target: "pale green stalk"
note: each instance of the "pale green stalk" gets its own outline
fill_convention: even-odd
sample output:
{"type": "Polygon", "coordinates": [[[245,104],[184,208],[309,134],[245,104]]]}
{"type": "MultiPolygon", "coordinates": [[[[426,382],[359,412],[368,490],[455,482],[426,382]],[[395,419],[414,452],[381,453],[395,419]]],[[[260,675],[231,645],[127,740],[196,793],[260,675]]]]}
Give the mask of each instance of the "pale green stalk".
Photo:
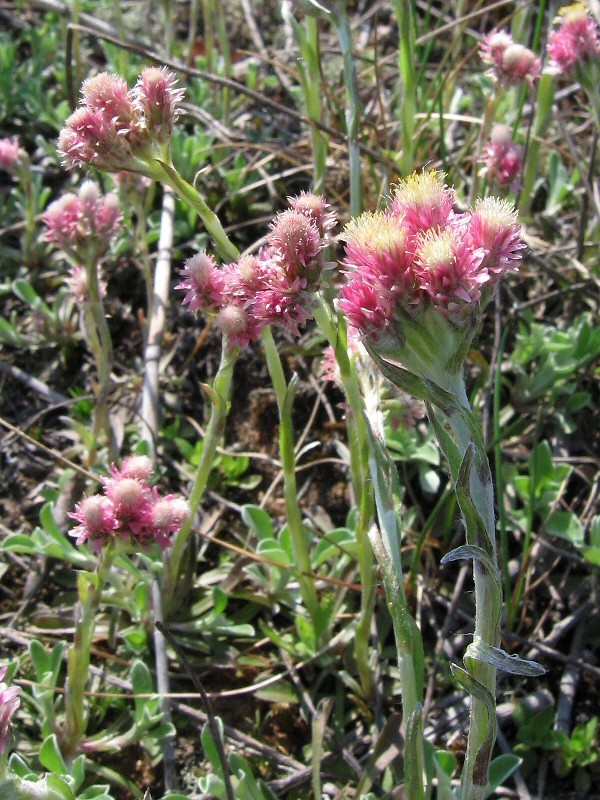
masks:
{"type": "MultiPolygon", "coordinates": [[[[319,21],[316,16],[306,15],[303,28],[289,11],[288,6],[282,6],[282,12],[292,29],[302,57],[297,63],[307,116],[313,121],[321,124],[323,120],[321,82],[321,77],[319,65],[319,21]]],[[[328,138],[316,125],[311,125],[311,142],[313,171],[313,190],[316,195],[324,191],[327,164],[328,138]]]]}
{"type": "MultiPolygon", "coordinates": [[[[121,0],[112,0],[113,14],[115,22],[115,25],[118,31],[120,40],[123,42],[127,42],[127,33],[124,21],[121,5],[121,0]]],[[[129,65],[129,55],[128,50],[124,47],[120,47],[118,53],[119,73],[124,76],[127,76],[129,65]]]]}
{"type": "Polygon", "coordinates": [[[518,211],[521,216],[529,215],[533,198],[533,191],[539,168],[539,157],[543,137],[547,130],[551,120],[551,114],[557,81],[553,75],[543,73],[539,81],[536,97],[536,111],[529,138],[525,157],[523,185],[519,200],[518,211]]]}
{"type": "Polygon", "coordinates": [[[80,743],[85,734],[87,726],[87,713],[85,699],[85,691],[88,681],[90,654],[94,636],[96,616],[100,605],[103,589],[107,582],[117,552],[118,542],[112,539],[101,551],[95,573],[81,573],[78,578],[78,590],[79,600],[75,611],[76,615],[74,640],[68,654],[67,671],[68,678],[65,690],[66,715],[65,726],[62,736],[62,752],[69,763],[76,757],[80,743]]]}
{"type": "Polygon", "coordinates": [[[415,28],[413,8],[410,0],[393,0],[399,31],[399,71],[403,92],[400,102],[400,119],[402,135],[402,153],[401,170],[403,175],[408,175],[413,171],[415,160],[415,140],[417,101],[417,83],[415,69],[415,28]]]}
{"type": "Polygon", "coordinates": [[[91,256],[85,265],[89,291],[89,301],[84,303],[83,311],[86,324],[85,329],[89,346],[96,363],[99,390],[94,411],[94,417],[91,446],[88,453],[88,464],[94,464],[101,430],[104,429],[110,453],[112,458],[116,457],[112,427],[110,423],[108,404],[108,396],[110,389],[110,378],[113,359],[112,341],[99,288],[98,269],[95,256],[91,256]]]}
{"type": "MultiPolygon", "coordinates": [[[[232,76],[232,65],[231,50],[226,25],[226,11],[220,2],[217,14],[217,32],[219,39],[220,49],[223,62],[223,73],[226,78],[230,79],[232,76]]],[[[224,125],[229,125],[229,120],[231,96],[230,86],[222,86],[222,98],[223,106],[222,121],[224,125]]]]}
{"type": "Polygon", "coordinates": [[[352,50],[352,34],[346,10],[346,2],[341,0],[333,6],[332,16],[341,48],[343,59],[344,79],[347,97],[346,114],[346,128],[348,140],[348,145],[350,176],[350,217],[357,217],[361,212],[363,207],[361,187],[361,165],[359,141],[359,126],[362,109],[358,88],[358,84],[355,65],[352,50]]]}
{"type": "Polygon", "coordinates": [[[487,792],[489,764],[496,736],[495,695],[502,596],[501,578],[496,563],[496,543],[493,486],[479,422],[471,412],[462,375],[464,356],[472,337],[466,336],[459,343],[449,331],[447,322],[430,310],[421,318],[408,320],[403,330],[404,345],[396,349],[391,361],[368,348],[384,374],[398,386],[427,402],[430,419],[449,465],[450,473],[464,520],[468,544],[447,555],[444,560],[473,559],[476,607],[474,639],[464,657],[466,669],[454,668],[455,677],[472,695],[469,736],[461,787],[461,800],[483,800],[487,792]]]}
{"type": "Polygon", "coordinates": [[[348,356],[346,330],[342,320],[336,325],[332,310],[320,293],[313,311],[316,320],[333,349],[350,412],[347,417],[350,457],[350,467],[355,498],[358,504],[359,516],[356,529],[358,560],[361,585],[361,608],[355,632],[355,656],[362,689],[365,697],[371,697],[374,690],[369,648],[372,619],[376,601],[373,553],[369,542],[368,533],[373,517],[373,493],[369,478],[369,446],[363,401],[357,376],[348,356]]]}
{"type": "MultiPolygon", "coordinates": [[[[79,30],[73,29],[73,40],[74,74],[75,87],[79,88],[82,78],[82,69],[81,46],[79,30]]],[[[72,21],[73,25],[78,25],[80,21],[81,5],[81,0],[73,0],[72,5],[72,21]]]]}
{"type": "Polygon", "coordinates": [[[208,233],[220,255],[224,258],[232,261],[237,259],[239,252],[225,232],[218,217],[208,206],[198,191],[179,174],[171,164],[159,160],[155,162],[160,168],[160,180],[171,188],[198,213],[204,224],[208,233]]]}
{"type": "Polygon", "coordinates": [[[165,552],[165,566],[163,580],[163,591],[165,618],[177,607],[177,590],[184,553],[189,541],[194,518],[204,494],[214,463],[217,448],[222,442],[231,395],[231,384],[234,366],[237,359],[237,350],[228,347],[227,338],[223,337],[221,361],[212,388],[204,387],[211,402],[211,411],[203,442],[202,452],[189,498],[190,516],[176,535],[171,548],[165,552]]]}
{"type": "Polygon", "coordinates": [[[284,482],[284,489],[287,523],[295,560],[298,570],[298,576],[302,598],[311,619],[315,622],[319,604],[311,568],[310,557],[305,535],[301,511],[298,501],[293,427],[291,414],[297,377],[295,375],[288,386],[285,378],[280,358],[275,344],[270,326],[263,331],[262,337],[267,365],[276,397],[279,415],[279,444],[284,482]]]}
{"type": "Polygon", "coordinates": [[[486,105],[473,162],[471,186],[471,190],[469,196],[469,203],[472,205],[480,193],[479,173],[481,165],[480,163],[484,147],[490,138],[491,134],[492,126],[494,122],[498,106],[505,92],[504,88],[500,86],[496,86],[486,105]]]}
{"type": "Polygon", "coordinates": [[[213,0],[202,0],[202,5],[204,29],[204,40],[205,62],[205,67],[207,72],[214,72],[215,68],[214,59],[215,53],[213,21],[213,0]]]}

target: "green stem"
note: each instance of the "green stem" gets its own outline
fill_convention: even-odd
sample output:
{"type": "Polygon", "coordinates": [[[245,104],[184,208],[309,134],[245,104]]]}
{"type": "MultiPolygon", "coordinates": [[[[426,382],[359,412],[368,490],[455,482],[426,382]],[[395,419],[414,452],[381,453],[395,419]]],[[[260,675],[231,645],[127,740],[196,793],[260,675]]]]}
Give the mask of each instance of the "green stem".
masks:
{"type": "Polygon", "coordinates": [[[270,326],[267,326],[262,335],[267,365],[276,396],[280,422],[279,437],[280,454],[284,479],[284,489],[287,523],[295,559],[298,568],[300,589],[304,604],[311,618],[315,622],[319,604],[312,573],[309,552],[307,545],[300,507],[298,501],[296,475],[296,462],[291,412],[296,379],[294,375],[288,387],[270,326]]]}
{"type": "Polygon", "coordinates": [[[358,84],[355,65],[352,52],[352,35],[346,9],[346,2],[336,5],[333,19],[340,44],[343,58],[344,77],[347,95],[346,122],[348,141],[350,177],[350,216],[355,217],[360,215],[363,207],[361,189],[361,176],[360,169],[361,163],[359,142],[358,138],[360,118],[362,107],[358,90],[358,84]]]}
{"type": "Polygon", "coordinates": [[[479,175],[481,158],[485,145],[490,138],[492,128],[495,118],[497,109],[505,90],[501,86],[496,86],[495,90],[489,98],[486,107],[478,140],[477,147],[473,162],[471,188],[469,199],[471,206],[479,195],[480,187],[479,175]]]}
{"type": "Polygon", "coordinates": [[[216,451],[223,438],[230,401],[233,371],[237,356],[237,350],[228,348],[227,338],[223,336],[222,352],[220,365],[212,387],[208,393],[211,400],[211,411],[203,443],[202,452],[189,498],[190,516],[176,535],[172,546],[165,554],[165,564],[163,593],[166,618],[176,605],[175,597],[180,575],[181,564],[186,546],[189,540],[195,515],[203,496],[213,467],[216,451]]]}
{"type": "Polygon", "coordinates": [[[400,119],[402,135],[402,154],[401,171],[406,176],[414,170],[416,117],[417,103],[417,84],[414,66],[416,62],[415,55],[415,29],[412,3],[408,0],[394,0],[393,4],[396,14],[400,40],[398,57],[399,69],[403,92],[402,98],[400,102],[400,119]]]}
{"type": "Polygon", "coordinates": [[[104,427],[107,441],[113,459],[117,455],[114,443],[114,437],[109,415],[108,402],[108,396],[110,389],[110,378],[113,359],[112,340],[108,326],[100,291],[96,259],[92,256],[85,265],[88,280],[91,316],[93,320],[93,324],[89,326],[89,334],[94,327],[97,332],[97,338],[94,334],[94,345],[93,350],[95,357],[98,376],[99,390],[96,404],[94,440],[96,440],[100,427],[104,427]]]}
{"type": "Polygon", "coordinates": [[[356,529],[358,560],[361,583],[361,609],[355,633],[355,656],[364,697],[371,697],[374,688],[372,671],[369,659],[369,648],[371,625],[376,599],[373,554],[368,535],[373,515],[374,507],[372,487],[369,480],[369,447],[363,401],[357,376],[348,355],[345,325],[341,321],[339,326],[335,324],[332,310],[320,293],[313,311],[315,318],[334,351],[340,374],[341,380],[350,410],[347,419],[350,455],[350,464],[354,494],[359,505],[359,516],[356,529]]]}
{"type": "MultiPolygon", "coordinates": [[[[457,409],[443,413],[432,409],[431,414],[442,448],[445,452],[465,522],[468,544],[484,550],[493,565],[497,561],[493,486],[491,473],[481,436],[477,443],[472,440],[464,414],[457,409]],[[441,433],[444,428],[450,432],[460,463],[460,470],[456,469],[456,452],[450,452],[448,440],[441,433]],[[474,457],[466,472],[462,475],[468,447],[473,447],[474,457]],[[482,524],[471,524],[475,514],[482,524]]],[[[489,720],[487,704],[479,697],[472,695],[468,743],[461,783],[461,800],[483,800],[488,790],[489,763],[495,739],[495,720],[489,720]]],[[[480,642],[491,647],[498,647],[502,598],[501,585],[497,571],[493,574],[480,560],[473,559],[475,593],[475,621],[474,642],[480,642]]],[[[493,704],[495,703],[496,667],[475,658],[465,658],[466,669],[493,704]]],[[[460,382],[453,394],[465,411],[471,414],[462,376],[460,382]]]]}
{"type": "Polygon", "coordinates": [[[157,161],[162,171],[161,180],[168,185],[186,202],[196,211],[202,220],[220,255],[225,259],[236,260],[239,255],[239,251],[226,234],[217,216],[208,206],[196,189],[192,186],[169,164],[157,161]]]}
{"type": "Polygon", "coordinates": [[[80,743],[85,734],[87,726],[87,712],[85,704],[85,690],[87,685],[91,650],[95,628],[96,616],[100,605],[103,589],[107,582],[117,552],[118,542],[112,541],[101,551],[94,576],[83,572],[78,577],[79,600],[76,610],[75,634],[73,644],[68,654],[67,681],[65,693],[66,713],[65,726],[62,738],[62,750],[66,760],[71,761],[75,758],[80,743]]]}
{"type": "Polygon", "coordinates": [[[536,98],[536,113],[527,147],[525,159],[523,187],[520,194],[518,210],[521,217],[529,216],[532,201],[535,182],[539,168],[539,155],[543,137],[546,132],[551,120],[551,112],[555,94],[556,80],[554,76],[543,73],[538,83],[536,98]]]}

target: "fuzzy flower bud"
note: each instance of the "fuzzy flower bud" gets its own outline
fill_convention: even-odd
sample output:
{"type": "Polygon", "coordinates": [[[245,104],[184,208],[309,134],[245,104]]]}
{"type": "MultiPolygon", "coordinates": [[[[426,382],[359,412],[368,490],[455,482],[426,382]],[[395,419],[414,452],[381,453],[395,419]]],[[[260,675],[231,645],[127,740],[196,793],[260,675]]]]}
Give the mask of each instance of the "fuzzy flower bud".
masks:
{"type": "Polygon", "coordinates": [[[81,186],[78,194],[68,193],[50,205],[42,218],[47,228],[45,237],[47,242],[54,242],[60,247],[68,251],[78,253],[82,258],[93,257],[100,258],[108,249],[111,240],[120,230],[122,218],[119,201],[116,195],[112,192],[103,197],[93,182],[85,181],[81,186]]]}
{"type": "Polygon", "coordinates": [[[485,147],[482,157],[482,161],[485,166],[485,174],[489,181],[496,184],[501,188],[517,191],[519,187],[518,179],[522,169],[523,157],[523,149],[513,141],[511,131],[508,126],[498,124],[493,127],[490,140],[485,147]]]}
{"type": "Polygon", "coordinates": [[[309,284],[313,284],[318,280],[320,269],[317,262],[317,258],[322,247],[321,239],[318,228],[312,218],[299,211],[290,209],[277,215],[271,226],[271,231],[267,240],[274,253],[280,258],[283,269],[291,282],[298,279],[300,288],[305,288],[309,284]]]}
{"type": "Polygon", "coordinates": [[[133,91],[136,105],[140,112],[146,130],[156,136],[157,140],[166,143],[172,135],[174,122],[179,114],[179,110],[176,106],[183,98],[185,90],[181,88],[176,88],[177,79],[175,75],[165,68],[148,67],[143,70],[133,91]]]}
{"type": "Polygon", "coordinates": [[[28,158],[27,153],[21,148],[17,137],[7,138],[0,139],[0,168],[12,175],[15,175],[23,164],[27,162],[28,158]]]}
{"type": "Polygon", "coordinates": [[[297,197],[288,197],[288,202],[291,209],[304,215],[310,219],[316,226],[321,236],[324,236],[336,226],[336,216],[330,205],[323,196],[317,196],[311,193],[301,191],[297,197]]]}
{"type": "Polygon", "coordinates": [[[76,544],[81,544],[88,540],[95,549],[100,550],[103,542],[109,539],[119,527],[114,506],[109,498],[98,495],[94,495],[84,499],[81,503],[77,505],[74,512],[69,512],[69,516],[80,523],[77,527],[70,531],[70,535],[76,538],[76,544]]]}
{"type": "Polygon", "coordinates": [[[414,173],[396,187],[390,211],[397,216],[402,218],[409,234],[413,234],[418,231],[445,225],[448,221],[452,212],[454,200],[454,192],[444,184],[444,173],[433,171],[414,173]]]}
{"type": "Polygon", "coordinates": [[[511,36],[504,32],[494,30],[483,39],[480,45],[480,56],[483,62],[491,67],[490,74],[503,86],[517,86],[523,81],[531,83],[541,75],[541,60],[529,49],[520,44],[514,42],[511,36]]]}
{"type": "Polygon", "coordinates": [[[191,312],[199,310],[211,312],[217,311],[223,299],[224,280],[222,271],[217,267],[214,257],[202,251],[186,261],[180,274],[185,279],[175,288],[188,291],[183,300],[184,305],[188,305],[191,312]]]}
{"type": "Polygon", "coordinates": [[[0,756],[6,753],[10,741],[13,728],[12,718],[20,705],[20,689],[15,686],[8,686],[4,681],[7,671],[7,667],[0,667],[0,756]]]}
{"type": "Polygon", "coordinates": [[[553,71],[559,74],[565,74],[575,67],[583,64],[600,60],[600,29],[597,23],[588,12],[583,3],[576,3],[561,9],[557,18],[558,27],[550,33],[547,48],[553,71]]]}

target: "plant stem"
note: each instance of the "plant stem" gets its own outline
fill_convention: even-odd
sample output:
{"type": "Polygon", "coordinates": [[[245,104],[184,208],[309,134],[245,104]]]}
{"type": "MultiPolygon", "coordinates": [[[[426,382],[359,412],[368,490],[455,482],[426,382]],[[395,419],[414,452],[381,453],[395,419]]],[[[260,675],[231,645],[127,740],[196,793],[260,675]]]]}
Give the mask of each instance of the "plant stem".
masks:
{"type": "Polygon", "coordinates": [[[360,117],[362,106],[360,99],[355,65],[352,52],[352,34],[346,10],[346,1],[336,4],[332,16],[340,44],[343,58],[344,76],[347,95],[346,122],[348,141],[350,176],[350,213],[352,217],[359,216],[363,208],[361,189],[361,177],[360,168],[361,164],[359,142],[358,138],[360,117]]]}
{"type": "Polygon", "coordinates": [[[176,594],[183,555],[190,536],[194,518],[205,491],[210,473],[213,467],[216,450],[223,437],[230,400],[232,375],[237,356],[237,350],[228,348],[227,339],[223,337],[221,361],[212,389],[205,388],[211,400],[211,412],[204,439],[202,451],[189,499],[190,517],[177,533],[172,546],[165,554],[164,586],[163,591],[166,619],[176,606],[176,594]]]}
{"type": "Polygon", "coordinates": [[[393,0],[400,37],[398,57],[399,69],[403,92],[402,98],[400,102],[400,117],[402,136],[402,152],[401,173],[406,176],[414,170],[415,139],[417,100],[417,84],[414,66],[415,62],[415,37],[413,8],[410,0],[393,0]]]}
{"type": "MultiPolygon", "coordinates": [[[[474,437],[460,408],[440,412],[430,407],[431,418],[448,461],[459,504],[464,517],[468,544],[483,550],[495,569],[494,573],[478,559],[473,560],[476,607],[474,641],[494,648],[499,646],[499,629],[502,601],[501,583],[496,565],[496,541],[492,476],[481,436],[474,437]],[[453,442],[443,433],[444,429],[450,432],[453,442]]],[[[468,743],[461,783],[461,800],[483,800],[487,793],[489,764],[495,739],[495,720],[489,719],[488,708],[484,700],[472,693],[468,743]]],[[[464,657],[467,671],[478,687],[478,691],[485,696],[495,706],[496,667],[474,657],[464,657]]],[[[454,377],[456,384],[453,394],[473,423],[474,419],[467,398],[462,374],[454,377]]]]}
{"type": "Polygon", "coordinates": [[[554,99],[556,84],[555,77],[544,72],[539,80],[536,98],[536,114],[528,140],[525,158],[523,185],[519,199],[518,210],[520,216],[527,216],[530,212],[535,182],[539,168],[539,155],[543,137],[550,123],[552,106],[554,99]]]}
{"type": "Polygon", "coordinates": [[[69,653],[67,670],[68,678],[65,691],[66,717],[61,746],[66,759],[71,762],[75,757],[87,727],[87,714],[85,706],[85,689],[87,685],[90,660],[90,652],[94,636],[96,616],[100,605],[103,589],[108,580],[111,568],[117,553],[117,542],[111,541],[100,554],[95,574],[81,573],[78,578],[79,601],[75,611],[76,615],[74,641],[69,653]]]}
{"type": "Polygon", "coordinates": [[[372,671],[369,659],[369,645],[371,626],[375,605],[375,587],[373,554],[369,540],[368,533],[372,520],[374,507],[372,487],[369,480],[369,446],[363,401],[357,376],[348,356],[345,324],[341,322],[339,326],[335,324],[332,310],[320,293],[313,311],[315,318],[334,351],[350,412],[347,416],[347,421],[350,455],[350,465],[354,492],[359,510],[359,516],[356,530],[358,558],[361,583],[361,610],[355,632],[355,656],[364,697],[371,697],[374,689],[372,671]]]}
{"type": "Polygon", "coordinates": [[[196,189],[192,186],[169,164],[157,161],[162,171],[161,180],[169,186],[198,213],[221,256],[226,259],[236,260],[239,255],[239,251],[226,234],[217,216],[208,206],[196,189]]]}
{"type": "Polygon", "coordinates": [[[472,205],[477,197],[479,197],[479,171],[481,158],[485,144],[489,140],[497,109],[504,92],[504,88],[497,85],[487,103],[477,143],[477,147],[473,161],[471,187],[469,198],[469,203],[472,205]]]}
{"type": "Polygon", "coordinates": [[[270,326],[263,331],[262,337],[267,365],[276,396],[280,422],[279,437],[280,454],[284,479],[284,489],[287,523],[295,559],[298,568],[300,589],[304,605],[315,624],[319,603],[312,574],[309,552],[307,545],[300,507],[298,502],[293,428],[291,414],[296,378],[295,375],[289,385],[286,382],[280,358],[275,344],[270,326]]]}

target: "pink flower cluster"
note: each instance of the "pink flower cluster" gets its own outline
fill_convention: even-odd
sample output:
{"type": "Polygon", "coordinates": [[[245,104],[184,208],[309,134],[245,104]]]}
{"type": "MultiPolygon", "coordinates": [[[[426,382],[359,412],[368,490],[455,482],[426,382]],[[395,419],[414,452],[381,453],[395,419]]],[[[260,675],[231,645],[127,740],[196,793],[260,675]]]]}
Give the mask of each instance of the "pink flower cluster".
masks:
{"type": "Polygon", "coordinates": [[[20,146],[17,136],[11,139],[7,138],[0,139],[0,168],[13,176],[22,164],[27,160],[27,154],[20,146]]]}
{"type": "Polygon", "coordinates": [[[509,86],[515,86],[524,81],[531,83],[541,75],[541,60],[529,49],[520,44],[515,43],[511,35],[503,31],[494,30],[484,37],[480,45],[480,56],[483,62],[490,67],[489,73],[497,80],[500,85],[509,86]]]}
{"type": "Polygon", "coordinates": [[[132,171],[143,171],[143,162],[153,157],[165,158],[174,123],[179,113],[177,105],[183,97],[184,89],[176,88],[177,78],[165,68],[148,67],[143,70],[134,88],[129,90],[125,79],[109,73],[101,73],[85,81],[82,86],[82,104],[67,120],[59,139],[59,148],[68,167],[89,164],[107,172],[132,171]]]}
{"type": "Polygon", "coordinates": [[[515,267],[524,245],[514,209],[508,202],[493,197],[477,201],[473,209],[465,213],[455,213],[453,209],[454,193],[444,183],[440,173],[432,171],[414,174],[398,185],[389,209],[375,213],[367,212],[349,223],[342,236],[346,240],[344,265],[349,281],[342,287],[339,308],[362,336],[377,336],[387,330],[398,314],[418,315],[423,309],[432,305],[440,315],[460,326],[480,304],[483,291],[488,297],[506,270],[515,267]]]}
{"type": "Polygon", "coordinates": [[[557,73],[562,74],[568,73],[571,69],[586,62],[600,60],[600,29],[597,23],[588,12],[583,3],[576,3],[559,10],[559,26],[550,33],[547,48],[553,70],[557,73]]]}
{"type": "Polygon", "coordinates": [[[20,701],[19,697],[20,691],[19,687],[9,686],[4,682],[7,670],[7,666],[0,668],[0,755],[5,752],[13,729],[12,722],[12,717],[20,705],[20,701]]]}
{"type": "Polygon", "coordinates": [[[512,140],[512,134],[510,128],[505,125],[498,124],[493,127],[490,140],[485,147],[482,156],[482,161],[485,166],[485,174],[489,181],[504,189],[509,189],[515,193],[520,186],[518,180],[522,169],[523,159],[523,148],[512,140]]]}
{"type": "Polygon", "coordinates": [[[118,196],[112,192],[103,196],[96,185],[90,181],[85,181],[80,188],[78,194],[68,193],[50,205],[43,216],[43,221],[47,228],[45,239],[49,242],[54,242],[65,250],[89,254],[97,258],[105,254],[112,238],[120,229],[122,217],[118,196]]]}
{"type": "Polygon", "coordinates": [[[172,495],[160,496],[156,488],[150,486],[149,481],[152,471],[152,462],[145,456],[132,456],[124,460],[120,469],[113,465],[109,477],[103,479],[104,493],[87,497],[68,515],[80,523],[70,533],[78,544],[88,541],[93,549],[99,552],[104,545],[117,536],[131,546],[144,549],[155,543],[163,550],[170,546],[172,537],[189,517],[190,511],[187,502],[183,499],[172,495]]]}
{"type": "Polygon", "coordinates": [[[242,256],[237,262],[219,268],[213,258],[204,251],[187,260],[181,274],[184,279],[176,288],[187,291],[183,301],[191,311],[199,310],[216,316],[217,324],[228,338],[229,345],[243,348],[259,338],[262,330],[268,325],[280,325],[298,336],[300,327],[310,318],[311,294],[318,286],[323,265],[320,257],[330,231],[336,224],[335,216],[325,198],[302,192],[297,198],[288,198],[290,207],[276,217],[271,226],[266,245],[255,255],[242,256]]]}

